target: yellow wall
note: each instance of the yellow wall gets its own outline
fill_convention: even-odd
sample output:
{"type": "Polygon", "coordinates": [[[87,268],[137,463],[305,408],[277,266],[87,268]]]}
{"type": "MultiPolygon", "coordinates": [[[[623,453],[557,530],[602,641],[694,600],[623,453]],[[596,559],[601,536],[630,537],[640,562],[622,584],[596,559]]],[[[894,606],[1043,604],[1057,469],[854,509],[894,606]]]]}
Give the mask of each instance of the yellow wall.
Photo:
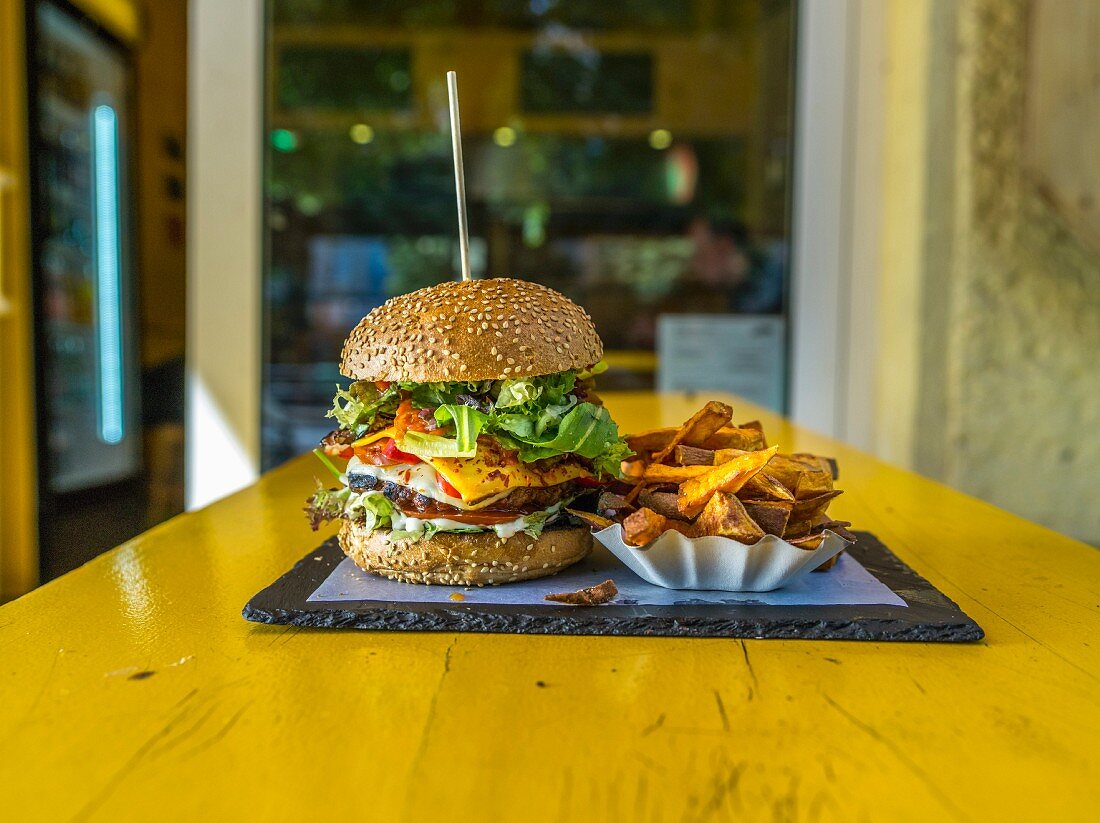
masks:
{"type": "Polygon", "coordinates": [[[7,182],[0,194],[0,289],[8,306],[0,312],[0,600],[5,600],[29,590],[37,581],[34,434],[32,418],[31,313],[28,237],[29,202],[26,173],[24,54],[23,37],[23,4],[17,0],[0,0],[0,171],[7,182]]]}

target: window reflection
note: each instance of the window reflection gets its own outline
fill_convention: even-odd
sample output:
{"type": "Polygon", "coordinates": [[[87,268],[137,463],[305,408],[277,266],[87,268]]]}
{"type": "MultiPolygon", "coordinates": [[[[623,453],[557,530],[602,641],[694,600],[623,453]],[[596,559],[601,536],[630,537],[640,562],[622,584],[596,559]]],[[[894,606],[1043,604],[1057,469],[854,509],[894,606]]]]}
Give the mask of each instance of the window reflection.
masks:
{"type": "Polygon", "coordinates": [[[703,1],[642,0],[625,5],[593,0],[458,0],[422,3],[333,0],[268,0],[266,352],[264,422],[265,467],[312,446],[325,429],[320,413],[331,397],[342,340],[361,316],[389,296],[456,276],[457,252],[452,171],[446,109],[445,70],[458,70],[461,90],[474,276],[517,276],[545,283],[584,305],[593,316],[611,357],[605,387],[652,388],[658,319],[661,314],[782,314],[786,287],[792,7],[790,0],[703,1]]]}

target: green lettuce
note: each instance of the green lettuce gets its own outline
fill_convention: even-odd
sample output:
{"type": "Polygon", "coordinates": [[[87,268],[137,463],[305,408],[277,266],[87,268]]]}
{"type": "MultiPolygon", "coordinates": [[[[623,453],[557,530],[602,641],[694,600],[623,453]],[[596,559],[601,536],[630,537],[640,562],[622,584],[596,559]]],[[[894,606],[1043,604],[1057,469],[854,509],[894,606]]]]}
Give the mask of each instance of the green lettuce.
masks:
{"type": "Polygon", "coordinates": [[[403,451],[414,455],[423,460],[429,460],[433,458],[468,458],[476,455],[476,440],[472,446],[465,449],[461,448],[459,441],[455,438],[425,433],[410,430],[405,432],[404,438],[398,443],[398,447],[403,451]]]}
{"type": "Polygon", "coordinates": [[[447,404],[438,407],[435,412],[436,421],[441,424],[453,423],[455,429],[457,446],[460,452],[470,452],[470,454],[462,454],[458,456],[472,456],[476,453],[477,439],[484,427],[490,421],[490,416],[469,406],[462,405],[447,404]]]}
{"type": "Polygon", "coordinates": [[[307,499],[305,509],[312,527],[315,531],[323,524],[344,518],[354,521],[362,522],[367,529],[372,530],[389,525],[394,506],[382,493],[375,491],[355,492],[345,485],[337,489],[326,489],[319,482],[314,495],[307,499]]]}
{"type": "Polygon", "coordinates": [[[394,413],[400,401],[397,388],[392,385],[384,391],[380,391],[374,384],[366,381],[359,381],[351,384],[346,390],[339,387],[333,401],[333,407],[325,416],[335,419],[341,428],[349,430],[359,436],[368,430],[379,413],[394,413]]]}
{"type": "Polygon", "coordinates": [[[500,380],[423,383],[398,382],[381,391],[366,381],[355,382],[346,390],[338,390],[330,416],[358,437],[373,426],[378,415],[394,415],[403,391],[409,396],[414,407],[435,410],[435,418],[445,431],[431,434],[407,430],[398,447],[423,459],[450,457],[468,458],[475,455],[480,434],[493,435],[505,448],[517,450],[522,461],[529,462],[570,453],[592,460],[598,473],[618,477],[619,463],[632,453],[619,436],[617,427],[604,407],[579,402],[574,392],[578,378],[587,379],[607,367],[601,362],[585,372],[570,370],[555,374],[500,380]]]}
{"type": "Polygon", "coordinates": [[[400,389],[408,392],[414,407],[424,409],[434,409],[440,406],[457,404],[459,395],[478,396],[488,394],[491,390],[494,381],[461,381],[459,382],[444,382],[422,383],[400,382],[395,385],[400,389]]]}
{"type": "Polygon", "coordinates": [[[537,459],[567,452],[591,459],[598,457],[619,441],[617,427],[606,408],[589,403],[581,403],[568,412],[554,429],[528,433],[518,426],[512,426],[506,430],[515,439],[521,442],[520,456],[522,460],[537,459]],[[525,457],[524,453],[538,456],[525,457]]]}
{"type": "Polygon", "coordinates": [[[564,372],[527,378],[520,378],[500,381],[494,407],[520,413],[536,412],[542,407],[564,404],[566,397],[575,386],[577,375],[575,371],[570,370],[564,372]]]}

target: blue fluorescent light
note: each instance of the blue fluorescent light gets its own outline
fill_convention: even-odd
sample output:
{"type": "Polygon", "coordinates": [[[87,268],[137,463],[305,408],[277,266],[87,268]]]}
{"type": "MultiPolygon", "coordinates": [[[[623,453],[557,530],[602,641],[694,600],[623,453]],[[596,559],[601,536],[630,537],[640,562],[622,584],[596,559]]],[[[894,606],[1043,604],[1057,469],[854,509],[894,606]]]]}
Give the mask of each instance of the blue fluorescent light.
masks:
{"type": "Polygon", "coordinates": [[[109,105],[97,105],[92,112],[92,140],[95,217],[95,264],[96,268],[99,370],[99,436],[106,444],[116,444],[122,441],[124,434],[124,391],[121,296],[121,274],[119,254],[119,185],[118,181],[119,159],[117,113],[109,105]]]}

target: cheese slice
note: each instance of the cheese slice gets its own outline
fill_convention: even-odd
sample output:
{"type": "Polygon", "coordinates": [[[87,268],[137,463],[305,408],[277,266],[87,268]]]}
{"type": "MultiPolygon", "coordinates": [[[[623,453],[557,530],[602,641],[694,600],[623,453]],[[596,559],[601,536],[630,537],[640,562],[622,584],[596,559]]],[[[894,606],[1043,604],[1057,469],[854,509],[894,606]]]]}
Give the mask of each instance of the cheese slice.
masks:
{"type": "MultiPolygon", "coordinates": [[[[544,488],[582,477],[594,477],[592,472],[573,461],[562,462],[545,471],[534,471],[525,464],[503,466],[487,463],[480,454],[470,458],[432,458],[426,462],[458,491],[462,499],[461,503],[439,491],[417,488],[421,493],[463,508],[475,508],[480,503],[486,504],[518,488],[544,488]]],[[[366,435],[353,443],[353,447],[363,446],[386,437],[394,437],[394,427],[366,435]]],[[[380,476],[386,472],[361,464],[353,457],[354,468],[349,462],[349,473],[362,473],[380,476]]],[[[413,478],[410,474],[404,481],[394,480],[400,484],[415,487],[420,484],[412,482],[413,478]]],[[[395,466],[394,469],[409,469],[409,466],[395,466]]]]}
{"type": "Polygon", "coordinates": [[[594,476],[591,471],[571,461],[560,463],[545,471],[534,471],[525,464],[505,466],[487,464],[479,455],[472,458],[435,458],[429,461],[433,468],[453,486],[468,505],[488,497],[496,496],[520,488],[543,488],[560,484],[577,478],[594,476]]]}
{"type": "Polygon", "coordinates": [[[395,436],[395,430],[393,426],[376,432],[367,434],[352,443],[351,446],[356,447],[364,446],[383,438],[387,437],[392,438],[395,436]]]}

